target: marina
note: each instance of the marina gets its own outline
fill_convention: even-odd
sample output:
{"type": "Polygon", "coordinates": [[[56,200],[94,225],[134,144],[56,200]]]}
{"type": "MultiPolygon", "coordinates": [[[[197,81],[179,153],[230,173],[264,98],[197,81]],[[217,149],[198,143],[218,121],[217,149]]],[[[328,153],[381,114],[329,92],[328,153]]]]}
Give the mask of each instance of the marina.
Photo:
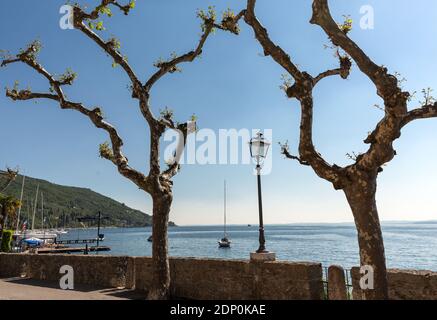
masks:
{"type": "MultiPolygon", "coordinates": [[[[110,247],[106,246],[100,246],[100,242],[104,241],[104,234],[100,234],[100,229],[101,221],[107,218],[102,216],[100,211],[94,216],[89,216],[81,217],[77,219],[80,223],[89,222],[93,223],[97,221],[97,234],[95,238],[81,238],[62,240],[57,239],[59,236],[69,234],[65,229],[65,214],[64,217],[64,227],[61,229],[46,229],[46,213],[44,209],[44,195],[42,191],[40,193],[40,185],[38,184],[36,190],[35,202],[34,203],[31,227],[29,230],[27,221],[20,221],[22,205],[19,207],[15,231],[12,237],[12,252],[34,253],[43,254],[70,253],[81,253],[88,254],[89,252],[110,251],[110,247]],[[38,194],[41,198],[41,229],[35,229],[35,217],[37,212],[38,202],[38,194]],[[85,244],[85,247],[76,246],[85,244]]],[[[25,180],[25,176],[23,176],[21,189],[20,202],[22,202],[24,192],[25,180]]]]}

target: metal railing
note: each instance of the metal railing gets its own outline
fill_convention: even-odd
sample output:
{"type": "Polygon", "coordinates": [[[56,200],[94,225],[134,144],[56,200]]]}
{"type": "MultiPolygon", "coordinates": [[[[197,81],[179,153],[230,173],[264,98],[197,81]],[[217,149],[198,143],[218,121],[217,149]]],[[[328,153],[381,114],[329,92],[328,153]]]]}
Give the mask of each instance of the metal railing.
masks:
{"type": "MultiPolygon", "coordinates": [[[[351,269],[344,269],[345,278],[345,282],[347,298],[349,300],[353,300],[353,294],[352,296],[353,287],[351,275],[351,269]]],[[[328,271],[328,267],[323,267],[322,272],[323,296],[323,300],[329,300],[329,293],[328,295],[329,290],[328,271]]]]}

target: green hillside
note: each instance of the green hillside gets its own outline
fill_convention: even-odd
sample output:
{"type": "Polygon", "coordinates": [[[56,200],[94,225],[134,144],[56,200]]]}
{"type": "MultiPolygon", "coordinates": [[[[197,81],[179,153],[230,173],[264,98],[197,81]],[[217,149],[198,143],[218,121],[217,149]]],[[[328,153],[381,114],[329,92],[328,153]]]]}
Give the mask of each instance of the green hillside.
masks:
{"type": "MultiPolygon", "coordinates": [[[[26,175],[23,200],[23,206],[21,212],[22,219],[27,220],[31,226],[37,186],[39,183],[39,193],[37,210],[35,216],[35,228],[41,228],[41,194],[43,194],[44,200],[44,213],[46,217],[46,227],[63,227],[65,222],[65,228],[75,227],[92,226],[96,224],[91,222],[83,224],[76,219],[85,216],[93,216],[97,215],[98,211],[102,211],[102,216],[109,218],[101,221],[103,226],[132,227],[141,227],[151,225],[151,216],[144,213],[138,210],[132,209],[110,198],[97,193],[89,189],[83,188],[64,186],[51,183],[47,181],[28,177],[26,175]]],[[[23,176],[18,176],[9,186],[4,193],[10,195],[20,198],[22,182],[23,176]]],[[[0,185],[4,182],[0,175],[0,185]]]]}

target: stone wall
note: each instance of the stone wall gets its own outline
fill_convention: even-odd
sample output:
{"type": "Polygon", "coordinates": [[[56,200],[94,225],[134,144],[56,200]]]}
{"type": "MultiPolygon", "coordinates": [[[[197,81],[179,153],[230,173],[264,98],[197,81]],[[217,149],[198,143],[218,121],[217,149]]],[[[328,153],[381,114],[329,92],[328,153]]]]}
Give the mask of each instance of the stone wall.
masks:
{"type": "MultiPolygon", "coordinates": [[[[437,300],[437,273],[435,272],[423,270],[419,271],[415,270],[388,269],[389,299],[396,300],[437,300]]],[[[359,285],[359,279],[361,277],[358,266],[351,269],[351,274],[353,286],[353,298],[359,300],[362,296],[362,291],[359,285]]]]}
{"type": "MultiPolygon", "coordinates": [[[[270,299],[274,300],[297,299],[323,299],[322,266],[317,263],[297,263],[280,261],[270,262],[251,262],[247,260],[230,260],[187,258],[170,258],[172,283],[171,290],[174,297],[189,299],[270,299]]],[[[91,255],[60,255],[8,254],[0,253],[0,277],[26,277],[41,280],[60,280],[59,268],[63,265],[73,266],[75,283],[92,285],[99,287],[122,287],[147,291],[152,281],[152,262],[150,257],[138,257],[91,255]]],[[[424,300],[437,299],[437,272],[409,270],[388,269],[389,299],[417,299],[424,300]]],[[[360,269],[356,267],[351,270],[353,289],[353,299],[359,300],[363,296],[359,287],[360,269]]],[[[336,282],[330,277],[331,286],[336,282]]]]}
{"type": "Polygon", "coordinates": [[[172,290],[174,296],[192,299],[265,299],[279,300],[296,299],[321,299],[323,292],[321,264],[307,263],[273,262],[255,263],[244,260],[235,261],[212,259],[190,259],[178,258],[171,260],[171,268],[173,285],[172,290]]]}
{"type": "MultiPolygon", "coordinates": [[[[192,299],[323,299],[322,268],[321,264],[315,263],[297,263],[276,261],[274,262],[254,263],[247,260],[232,260],[181,258],[170,258],[172,282],[171,290],[174,297],[192,299]]],[[[59,268],[63,265],[71,265],[74,270],[74,278],[76,283],[105,287],[119,287],[134,288],[141,291],[147,291],[152,281],[151,272],[151,257],[126,257],[86,255],[44,255],[22,254],[0,254],[0,277],[15,277],[19,276],[45,280],[60,280],[59,268]]]]}
{"type": "Polygon", "coordinates": [[[62,275],[59,272],[62,265],[69,265],[73,267],[74,271],[74,279],[76,283],[87,284],[104,287],[125,287],[129,288],[133,287],[133,258],[129,257],[114,257],[91,255],[59,255],[15,254],[6,254],[2,253],[0,256],[0,277],[15,277],[19,276],[42,280],[59,280],[62,275]]]}

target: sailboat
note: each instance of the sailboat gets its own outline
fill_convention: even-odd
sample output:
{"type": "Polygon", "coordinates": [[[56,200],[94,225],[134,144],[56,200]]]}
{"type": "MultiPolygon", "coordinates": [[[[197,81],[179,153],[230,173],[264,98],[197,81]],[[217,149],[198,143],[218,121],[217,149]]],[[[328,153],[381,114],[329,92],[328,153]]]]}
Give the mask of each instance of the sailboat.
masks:
{"type": "Polygon", "coordinates": [[[19,241],[25,239],[34,238],[38,240],[42,240],[45,243],[49,243],[54,241],[57,237],[56,233],[47,232],[44,227],[44,220],[45,222],[44,213],[44,201],[42,191],[41,194],[41,212],[42,216],[41,219],[42,229],[39,230],[34,228],[35,226],[35,217],[37,209],[38,198],[39,188],[39,183],[37,187],[34,207],[33,208],[33,213],[31,230],[27,230],[27,228],[21,231],[17,230],[15,235],[19,241]]]}
{"type": "Polygon", "coordinates": [[[231,241],[229,239],[227,235],[226,224],[226,181],[224,181],[224,234],[223,238],[218,241],[219,247],[220,248],[230,248],[231,241]]]}
{"type": "Polygon", "coordinates": [[[21,216],[21,211],[23,204],[23,197],[25,181],[26,176],[23,175],[22,185],[21,187],[20,204],[18,211],[18,215],[17,220],[15,233],[18,233],[19,229],[19,225],[21,216]]]}

